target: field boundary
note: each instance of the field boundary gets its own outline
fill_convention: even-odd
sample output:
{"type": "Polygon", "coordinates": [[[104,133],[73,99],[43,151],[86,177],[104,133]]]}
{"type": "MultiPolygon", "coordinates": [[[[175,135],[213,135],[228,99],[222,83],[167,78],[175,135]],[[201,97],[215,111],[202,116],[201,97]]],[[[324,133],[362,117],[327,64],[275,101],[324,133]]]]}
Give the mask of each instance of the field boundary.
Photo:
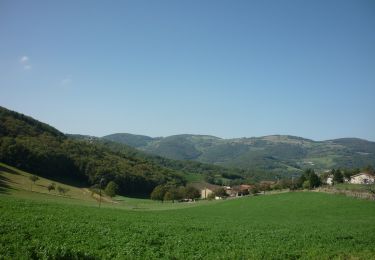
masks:
{"type": "Polygon", "coordinates": [[[322,188],[318,188],[314,191],[332,194],[343,195],[350,197],[353,197],[361,199],[370,200],[375,200],[375,194],[371,193],[372,192],[357,190],[341,190],[330,187],[331,188],[324,187],[320,187],[322,188]]]}

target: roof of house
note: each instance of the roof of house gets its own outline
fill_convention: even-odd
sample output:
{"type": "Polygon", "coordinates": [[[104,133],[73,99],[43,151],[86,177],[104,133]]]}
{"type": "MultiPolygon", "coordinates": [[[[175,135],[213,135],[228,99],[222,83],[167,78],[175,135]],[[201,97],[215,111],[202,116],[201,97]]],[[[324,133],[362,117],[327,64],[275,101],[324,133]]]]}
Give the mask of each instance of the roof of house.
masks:
{"type": "Polygon", "coordinates": [[[269,185],[274,184],[277,182],[273,181],[261,181],[260,184],[271,184],[269,185]]]}
{"type": "Polygon", "coordinates": [[[219,188],[221,188],[221,186],[208,183],[195,182],[188,185],[190,185],[191,186],[198,189],[198,190],[202,190],[206,188],[211,190],[213,191],[219,188]]]}
{"type": "Polygon", "coordinates": [[[234,186],[233,185],[232,190],[238,191],[241,191],[248,190],[254,186],[255,185],[251,185],[242,184],[240,185],[234,186]]]}
{"type": "Polygon", "coordinates": [[[360,173],[350,176],[352,177],[350,178],[356,177],[361,175],[365,175],[369,177],[375,178],[375,175],[373,174],[368,173],[364,172],[360,173]]]}

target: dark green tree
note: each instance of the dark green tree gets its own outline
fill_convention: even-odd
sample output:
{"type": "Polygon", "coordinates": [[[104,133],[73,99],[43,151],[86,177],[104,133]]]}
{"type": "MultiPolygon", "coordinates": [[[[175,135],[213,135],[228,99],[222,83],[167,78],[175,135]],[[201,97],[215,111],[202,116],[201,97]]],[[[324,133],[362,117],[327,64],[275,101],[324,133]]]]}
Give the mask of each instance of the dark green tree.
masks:
{"type": "Polygon", "coordinates": [[[313,169],[306,169],[302,176],[299,178],[298,182],[298,186],[301,188],[306,188],[306,186],[305,182],[308,181],[309,187],[309,189],[315,188],[320,186],[321,185],[321,181],[319,177],[315,172],[313,169]]]}
{"type": "Polygon", "coordinates": [[[167,188],[163,185],[159,185],[155,187],[150,196],[151,199],[154,200],[158,200],[163,202],[164,200],[165,193],[167,192],[167,188]]]}
{"type": "Polygon", "coordinates": [[[368,173],[373,174],[375,173],[374,170],[373,166],[369,165],[368,164],[365,168],[364,166],[364,171],[368,173]]]}
{"type": "Polygon", "coordinates": [[[354,174],[352,170],[345,169],[343,172],[343,175],[346,180],[350,180],[352,175],[354,174]]]}
{"type": "Polygon", "coordinates": [[[194,200],[195,199],[200,198],[201,195],[199,190],[194,187],[190,186],[187,186],[185,189],[185,198],[194,200]]]}
{"type": "Polygon", "coordinates": [[[341,183],[343,183],[344,179],[344,177],[340,170],[338,169],[335,170],[334,168],[332,171],[333,176],[333,180],[334,184],[341,183]]]}

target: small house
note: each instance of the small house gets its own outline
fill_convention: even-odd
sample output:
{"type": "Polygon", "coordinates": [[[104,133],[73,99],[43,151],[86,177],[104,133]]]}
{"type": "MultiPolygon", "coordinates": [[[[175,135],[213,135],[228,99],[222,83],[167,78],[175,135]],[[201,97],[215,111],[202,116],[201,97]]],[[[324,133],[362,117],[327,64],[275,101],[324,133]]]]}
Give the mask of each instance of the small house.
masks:
{"type": "Polygon", "coordinates": [[[241,196],[248,195],[250,193],[250,189],[254,186],[244,184],[240,184],[242,185],[234,186],[232,189],[231,197],[232,196],[238,197],[241,196]]]}
{"type": "Polygon", "coordinates": [[[333,185],[333,175],[332,174],[328,176],[325,182],[327,183],[325,184],[332,185],[333,185]]]}
{"type": "Polygon", "coordinates": [[[214,192],[213,190],[208,188],[203,188],[205,189],[201,189],[201,199],[207,199],[210,195],[214,193],[214,192]]]}
{"type": "Polygon", "coordinates": [[[208,197],[213,196],[214,192],[219,188],[221,187],[221,186],[208,183],[198,182],[194,182],[189,185],[195,188],[200,191],[201,197],[201,199],[207,199],[208,197]]]}
{"type": "Polygon", "coordinates": [[[375,176],[373,174],[367,173],[359,173],[352,176],[351,175],[350,183],[353,184],[374,184],[375,182],[375,176]]]}

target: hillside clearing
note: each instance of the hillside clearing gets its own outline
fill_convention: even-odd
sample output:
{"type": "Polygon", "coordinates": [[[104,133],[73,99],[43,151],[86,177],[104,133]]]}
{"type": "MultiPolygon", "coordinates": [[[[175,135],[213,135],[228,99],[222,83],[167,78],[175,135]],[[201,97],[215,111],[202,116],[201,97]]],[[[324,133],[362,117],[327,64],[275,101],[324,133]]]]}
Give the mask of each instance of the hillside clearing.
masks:
{"type": "MultiPolygon", "coordinates": [[[[1,194],[22,199],[32,199],[38,201],[49,201],[55,203],[84,205],[91,206],[98,206],[99,195],[91,192],[87,187],[77,187],[54,181],[41,177],[33,184],[29,178],[32,174],[7,165],[3,163],[0,163],[0,194],[1,194]],[[63,195],[59,194],[56,190],[48,191],[47,186],[52,183],[55,183],[56,187],[60,186],[66,189],[68,191],[63,195]]],[[[127,209],[146,210],[156,210],[175,209],[191,207],[212,202],[203,201],[192,203],[179,203],[165,202],[163,203],[144,198],[133,198],[121,196],[117,196],[113,198],[104,195],[103,193],[101,206],[103,207],[127,209]]]]}

